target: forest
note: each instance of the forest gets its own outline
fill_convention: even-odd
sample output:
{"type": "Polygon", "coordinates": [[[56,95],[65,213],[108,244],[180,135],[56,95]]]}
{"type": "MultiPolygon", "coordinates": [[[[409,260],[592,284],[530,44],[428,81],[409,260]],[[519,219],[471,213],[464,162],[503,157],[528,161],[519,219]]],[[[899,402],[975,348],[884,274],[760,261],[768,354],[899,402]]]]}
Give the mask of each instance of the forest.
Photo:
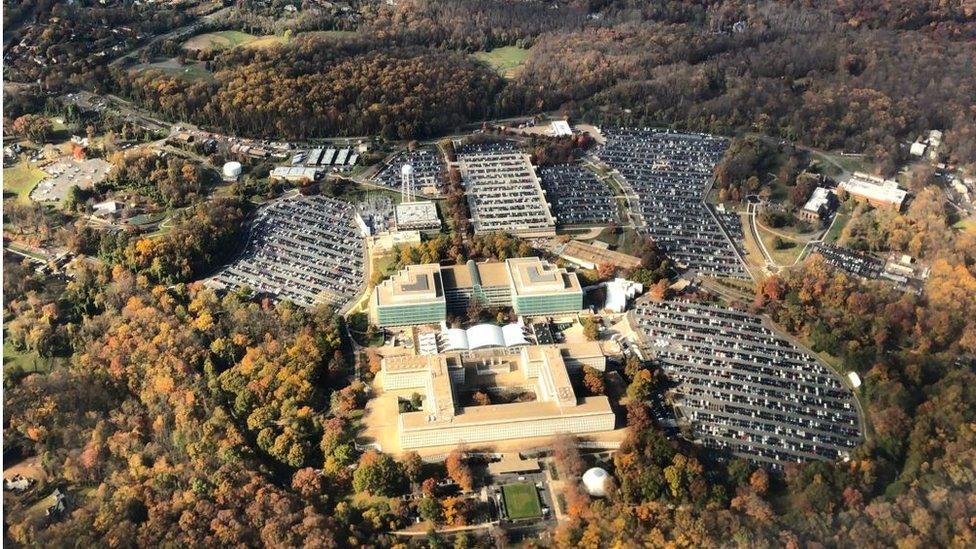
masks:
{"type": "MultiPolygon", "coordinates": [[[[86,257],[54,272],[6,252],[3,258],[5,352],[32,353],[41,366],[4,369],[4,460],[35,459],[43,476],[38,490],[5,504],[6,541],[25,546],[128,546],[490,547],[491,539],[461,536],[449,542],[434,534],[400,545],[388,532],[407,526],[415,513],[437,525],[464,526],[483,511],[437,491],[444,478],[471,489],[476,483],[460,449],[435,466],[410,453],[397,457],[356,445],[370,377],[380,368],[377,353],[355,354],[343,318],[331,310],[251,299],[247,288],[219,294],[196,282],[239,253],[251,204],[231,197],[199,202],[207,177],[199,166],[171,157],[119,153],[110,157],[117,170],[98,192],[138,194],[160,207],[180,208],[168,230],[152,235],[71,223],[65,210],[8,200],[3,206],[7,233],[28,246],[50,243],[86,257]],[[39,499],[56,488],[70,494],[70,512],[56,521],[37,520],[39,499]],[[421,486],[419,499],[403,499],[411,485],[421,486]]],[[[888,173],[908,154],[901,143],[930,128],[945,129],[942,160],[976,167],[976,12],[962,3],[908,0],[742,2],[738,0],[402,1],[362,6],[363,23],[354,39],[297,38],[278,48],[227,50],[208,61],[214,79],[189,80],[157,72],[129,72],[81,55],[72,45],[109,40],[107,27],[135,24],[130,4],[4,1],[6,24],[45,23],[22,33],[64,63],[7,68],[6,76],[42,79],[46,91],[6,95],[5,124],[40,136],[51,129],[34,117],[53,95],[82,82],[131,98],[163,115],[235,134],[284,138],[376,134],[391,139],[437,136],[488,117],[556,111],[597,124],[663,125],[735,136],[716,176],[718,191],[732,202],[767,188],[772,155],[785,159],[773,176],[795,184],[788,199],[795,208],[811,188],[797,178],[800,150],[779,141],[866,153],[888,173]],[[522,71],[508,81],[469,54],[506,44],[532,48],[522,71]]],[[[626,438],[608,466],[614,479],[607,498],[591,499],[575,487],[585,462],[571,439],[552,448],[558,474],[565,482],[567,515],[548,544],[557,547],[973,547],[976,536],[976,231],[955,229],[952,207],[929,173],[909,173],[910,205],[901,213],[845,202],[851,217],[840,238],[853,249],[913,255],[932,267],[920,294],[847,275],[816,255],[762,281],[744,308],[767,317],[840,371],[855,371],[864,382],[857,392],[869,428],[849,461],[788,466],[780,475],[666,436],[643,401],[667,381],[653,363],[627,359],[619,374],[626,387],[626,438]]],[[[397,251],[393,266],[448,259],[503,258],[532,253],[526,242],[506,235],[473,236],[459,170],[449,171],[444,213],[452,232],[397,251]]],[[[627,276],[645,283],[653,300],[666,297],[672,265],[651,240],[639,239],[631,251],[643,261],[627,276]]],[[[531,150],[541,164],[573,154],[568,142],[540,141],[531,150]]],[[[181,23],[183,15],[163,8],[136,29],[154,33],[181,23]]],[[[589,395],[604,391],[604,377],[587,370],[583,382],[589,395]]]]}
{"type": "Polygon", "coordinates": [[[976,31],[972,10],[911,1],[859,3],[837,2],[816,8],[805,2],[647,2],[603,1],[558,3],[551,7],[535,2],[449,2],[410,0],[364,8],[364,22],[354,39],[301,38],[269,51],[235,47],[213,59],[214,81],[189,81],[160,73],[115,71],[106,85],[168,116],[190,120],[225,132],[290,138],[377,133],[390,138],[428,137],[453,130],[463,123],[494,117],[556,111],[601,124],[667,126],[729,135],[752,131],[822,148],[866,153],[887,172],[908,155],[899,143],[934,128],[946,131],[942,156],[953,163],[976,163],[976,126],[972,99],[976,94],[973,36],[976,31]],[[525,65],[512,80],[503,80],[468,53],[508,45],[531,48],[525,65]]]}

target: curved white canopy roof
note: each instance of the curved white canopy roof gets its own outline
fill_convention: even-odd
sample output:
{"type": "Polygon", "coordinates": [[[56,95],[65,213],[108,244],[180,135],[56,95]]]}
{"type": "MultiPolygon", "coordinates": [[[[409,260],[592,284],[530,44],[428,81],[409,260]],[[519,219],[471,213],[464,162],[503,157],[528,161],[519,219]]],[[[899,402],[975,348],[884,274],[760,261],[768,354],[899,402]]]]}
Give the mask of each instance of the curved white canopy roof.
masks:
{"type": "Polygon", "coordinates": [[[443,331],[446,341],[446,351],[472,350],[493,347],[511,347],[530,344],[526,338],[521,324],[511,324],[501,327],[491,324],[479,324],[466,330],[455,328],[447,329],[443,331]]]}
{"type": "Polygon", "coordinates": [[[467,329],[469,349],[478,349],[488,347],[506,347],[504,334],[501,328],[495,325],[489,324],[480,324],[467,329]]]}

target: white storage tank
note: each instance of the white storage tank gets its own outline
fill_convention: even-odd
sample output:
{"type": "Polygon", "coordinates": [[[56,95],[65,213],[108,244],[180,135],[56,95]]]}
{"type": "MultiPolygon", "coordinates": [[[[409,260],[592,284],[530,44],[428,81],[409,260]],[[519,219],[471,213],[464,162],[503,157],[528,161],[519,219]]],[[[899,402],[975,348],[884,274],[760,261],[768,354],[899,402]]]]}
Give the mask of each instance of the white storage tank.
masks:
{"type": "Polygon", "coordinates": [[[242,163],[235,161],[231,161],[224,164],[222,171],[225,178],[231,179],[235,179],[241,175],[242,171],[242,163]]]}
{"type": "Polygon", "coordinates": [[[582,482],[588,494],[593,497],[605,497],[609,480],[609,474],[603,469],[598,467],[594,467],[587,470],[582,477],[582,482]]]}

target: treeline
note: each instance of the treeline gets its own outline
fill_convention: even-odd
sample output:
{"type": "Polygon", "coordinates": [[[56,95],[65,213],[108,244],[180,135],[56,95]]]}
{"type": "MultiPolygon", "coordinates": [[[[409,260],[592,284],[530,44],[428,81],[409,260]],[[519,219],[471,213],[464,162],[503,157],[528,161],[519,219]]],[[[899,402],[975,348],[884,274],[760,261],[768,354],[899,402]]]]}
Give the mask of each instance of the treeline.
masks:
{"type": "Polygon", "coordinates": [[[136,75],[117,73],[117,82],[120,92],[167,116],[213,127],[235,134],[293,139],[332,135],[361,135],[378,134],[391,139],[433,135],[450,130],[469,120],[485,117],[489,112],[493,97],[500,86],[500,77],[463,54],[415,49],[394,49],[347,54],[336,51],[331,42],[299,41],[295,47],[274,49],[241,65],[236,65],[217,72],[217,83],[192,82],[155,72],[136,75]]]}
{"type": "Polygon", "coordinates": [[[468,51],[486,50],[507,45],[531,46],[533,38],[543,33],[580,29],[587,19],[588,12],[586,2],[545,2],[538,0],[404,0],[389,6],[383,3],[377,3],[366,10],[367,30],[378,37],[399,45],[416,45],[437,46],[468,51]]]}

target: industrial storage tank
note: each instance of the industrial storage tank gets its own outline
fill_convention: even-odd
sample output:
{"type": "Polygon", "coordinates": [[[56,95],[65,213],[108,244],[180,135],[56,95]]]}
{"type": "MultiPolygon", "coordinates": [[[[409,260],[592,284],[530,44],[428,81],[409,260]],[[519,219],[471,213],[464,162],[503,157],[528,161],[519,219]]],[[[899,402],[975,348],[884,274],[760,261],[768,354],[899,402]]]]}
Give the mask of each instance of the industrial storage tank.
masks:
{"type": "Polygon", "coordinates": [[[241,174],[242,170],[242,163],[235,161],[231,161],[224,164],[222,171],[225,178],[231,179],[235,179],[241,174]]]}
{"type": "Polygon", "coordinates": [[[582,482],[588,494],[593,497],[605,497],[609,480],[609,474],[603,469],[598,467],[594,467],[587,470],[582,477],[582,482]]]}

